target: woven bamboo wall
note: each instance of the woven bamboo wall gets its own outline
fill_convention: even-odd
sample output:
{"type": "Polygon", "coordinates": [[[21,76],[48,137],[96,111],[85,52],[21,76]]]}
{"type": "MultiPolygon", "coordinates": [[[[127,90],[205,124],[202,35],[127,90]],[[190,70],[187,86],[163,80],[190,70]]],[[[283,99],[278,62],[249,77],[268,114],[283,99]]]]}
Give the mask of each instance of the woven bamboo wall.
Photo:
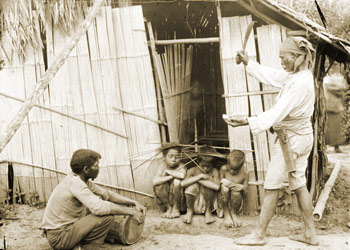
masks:
{"type": "MultiPolygon", "coordinates": [[[[265,94],[263,93],[251,95],[251,92],[269,91],[270,92],[276,90],[265,86],[261,86],[259,82],[249,75],[247,73],[243,64],[237,65],[235,59],[237,51],[242,50],[242,44],[247,26],[252,21],[252,17],[250,16],[242,16],[226,17],[221,19],[221,27],[220,31],[223,78],[226,102],[226,111],[228,115],[238,115],[255,116],[272,107],[274,103],[275,94],[265,94]]],[[[230,147],[242,149],[246,151],[246,169],[249,174],[248,212],[252,213],[257,210],[262,203],[264,194],[263,183],[268,164],[272,146],[276,137],[268,132],[253,136],[249,130],[248,126],[233,128],[229,126],[229,133],[230,147]]],[[[279,50],[281,43],[286,36],[286,31],[279,26],[275,25],[267,25],[256,28],[257,40],[254,39],[254,32],[251,33],[246,48],[251,60],[257,60],[257,50],[261,64],[280,67],[279,50]]],[[[285,201],[288,208],[288,212],[296,213],[296,205],[294,197],[285,195],[286,198],[280,197],[285,201]]],[[[285,191],[290,195],[290,191],[285,191]]],[[[281,192],[281,196],[285,193],[281,192]]]]}
{"type": "MultiPolygon", "coordinates": [[[[160,144],[159,125],[153,121],[129,114],[141,115],[156,120],[158,119],[157,107],[151,63],[148,48],[142,11],[140,6],[115,9],[103,6],[101,13],[85,35],[80,38],[79,42],[57,74],[40,100],[40,104],[47,109],[34,107],[10,143],[0,155],[2,160],[18,162],[14,167],[16,176],[20,176],[22,192],[37,192],[41,201],[46,201],[54,188],[65,173],[70,173],[69,163],[73,152],[80,148],[88,148],[101,153],[100,173],[96,181],[106,184],[112,187],[116,186],[132,190],[139,190],[150,195],[136,195],[132,192],[121,191],[124,195],[141,200],[148,197],[144,202],[149,204],[152,193],[151,178],[155,170],[149,159],[155,157],[160,144]],[[38,167],[20,167],[30,165],[41,166],[55,171],[44,170],[38,167]],[[30,178],[32,185],[22,181],[30,178]]],[[[10,120],[21,105],[21,101],[12,99],[12,97],[23,99],[29,93],[44,71],[43,56],[40,51],[33,51],[28,48],[25,59],[21,60],[12,54],[13,58],[0,73],[0,81],[1,103],[0,117],[2,126],[10,120]]],[[[46,37],[48,66],[52,63],[63,47],[69,37],[48,21],[46,25],[46,37]]],[[[4,179],[5,170],[1,169],[1,174],[4,179]]],[[[1,168],[7,168],[7,164],[1,164],[1,168]]],[[[78,27],[72,27],[72,33],[78,27]]]]}

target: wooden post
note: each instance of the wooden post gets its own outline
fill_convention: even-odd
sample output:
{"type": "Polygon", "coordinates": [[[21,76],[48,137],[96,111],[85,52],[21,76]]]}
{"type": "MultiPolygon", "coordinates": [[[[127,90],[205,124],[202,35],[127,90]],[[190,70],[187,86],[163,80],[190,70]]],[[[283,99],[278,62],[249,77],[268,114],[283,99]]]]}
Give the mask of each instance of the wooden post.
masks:
{"type": "Polygon", "coordinates": [[[322,62],[324,59],[324,55],[317,55],[318,50],[317,46],[315,52],[316,50],[316,57],[314,61],[314,69],[315,93],[316,99],[314,115],[314,138],[312,154],[311,175],[311,184],[310,193],[312,200],[318,195],[315,193],[317,182],[317,174],[319,163],[319,162],[318,144],[323,142],[319,142],[318,133],[319,135],[319,121],[321,113],[318,109],[320,100],[320,97],[317,97],[319,90],[320,87],[319,82],[323,83],[322,82],[323,79],[321,77],[322,74],[321,69],[322,62]]]}
{"type": "Polygon", "coordinates": [[[32,92],[29,94],[24,103],[18,112],[12,120],[7,126],[3,134],[0,138],[0,154],[16,132],[19,128],[22,122],[28,114],[37,101],[39,97],[44,91],[48,86],[50,82],[54,77],[69,55],[78,42],[81,36],[86,33],[87,30],[99,12],[101,6],[104,0],[96,0],[94,4],[86,18],[82,23],[80,27],[74,36],[69,39],[64,48],[60,53],[53,63],[44,74],[41,78],[39,82],[37,82],[32,92]]]}

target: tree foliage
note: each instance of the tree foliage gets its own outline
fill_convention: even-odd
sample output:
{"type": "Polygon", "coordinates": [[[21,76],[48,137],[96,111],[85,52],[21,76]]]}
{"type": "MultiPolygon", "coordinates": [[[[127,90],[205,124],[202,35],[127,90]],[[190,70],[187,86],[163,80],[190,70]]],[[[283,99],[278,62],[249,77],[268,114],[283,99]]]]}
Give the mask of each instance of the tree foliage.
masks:
{"type": "MultiPolygon", "coordinates": [[[[317,0],[318,3],[325,18],[327,22],[327,31],[332,34],[341,38],[348,40],[350,40],[350,15],[349,0],[317,0]]],[[[284,5],[289,7],[299,12],[304,14],[313,21],[323,26],[323,25],[314,0],[274,0],[277,2],[284,5]]]]}

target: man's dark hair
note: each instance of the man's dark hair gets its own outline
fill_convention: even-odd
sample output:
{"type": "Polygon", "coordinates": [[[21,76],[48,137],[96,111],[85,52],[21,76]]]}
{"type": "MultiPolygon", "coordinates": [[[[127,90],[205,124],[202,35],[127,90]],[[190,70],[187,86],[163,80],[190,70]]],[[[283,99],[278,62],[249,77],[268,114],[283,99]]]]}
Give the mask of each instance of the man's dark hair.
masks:
{"type": "Polygon", "coordinates": [[[73,173],[78,174],[80,174],[85,166],[89,166],[87,167],[93,166],[94,163],[101,158],[101,155],[98,153],[92,150],[86,149],[80,149],[74,152],[70,162],[71,170],[72,168],[73,173]]]}

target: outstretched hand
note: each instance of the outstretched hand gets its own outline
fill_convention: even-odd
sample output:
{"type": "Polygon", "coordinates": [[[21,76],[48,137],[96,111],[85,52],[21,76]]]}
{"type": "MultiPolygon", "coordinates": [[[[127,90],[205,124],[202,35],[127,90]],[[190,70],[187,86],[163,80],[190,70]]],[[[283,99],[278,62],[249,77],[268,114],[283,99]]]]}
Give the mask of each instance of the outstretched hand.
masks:
{"type": "Polygon", "coordinates": [[[229,116],[225,114],[223,114],[223,118],[225,122],[229,125],[233,127],[244,126],[244,125],[248,125],[248,118],[247,116],[237,115],[233,116],[229,116]]]}
{"type": "Polygon", "coordinates": [[[236,63],[239,64],[240,64],[242,61],[244,65],[247,65],[249,60],[248,53],[246,51],[240,50],[242,51],[238,51],[236,57],[236,63]]]}

